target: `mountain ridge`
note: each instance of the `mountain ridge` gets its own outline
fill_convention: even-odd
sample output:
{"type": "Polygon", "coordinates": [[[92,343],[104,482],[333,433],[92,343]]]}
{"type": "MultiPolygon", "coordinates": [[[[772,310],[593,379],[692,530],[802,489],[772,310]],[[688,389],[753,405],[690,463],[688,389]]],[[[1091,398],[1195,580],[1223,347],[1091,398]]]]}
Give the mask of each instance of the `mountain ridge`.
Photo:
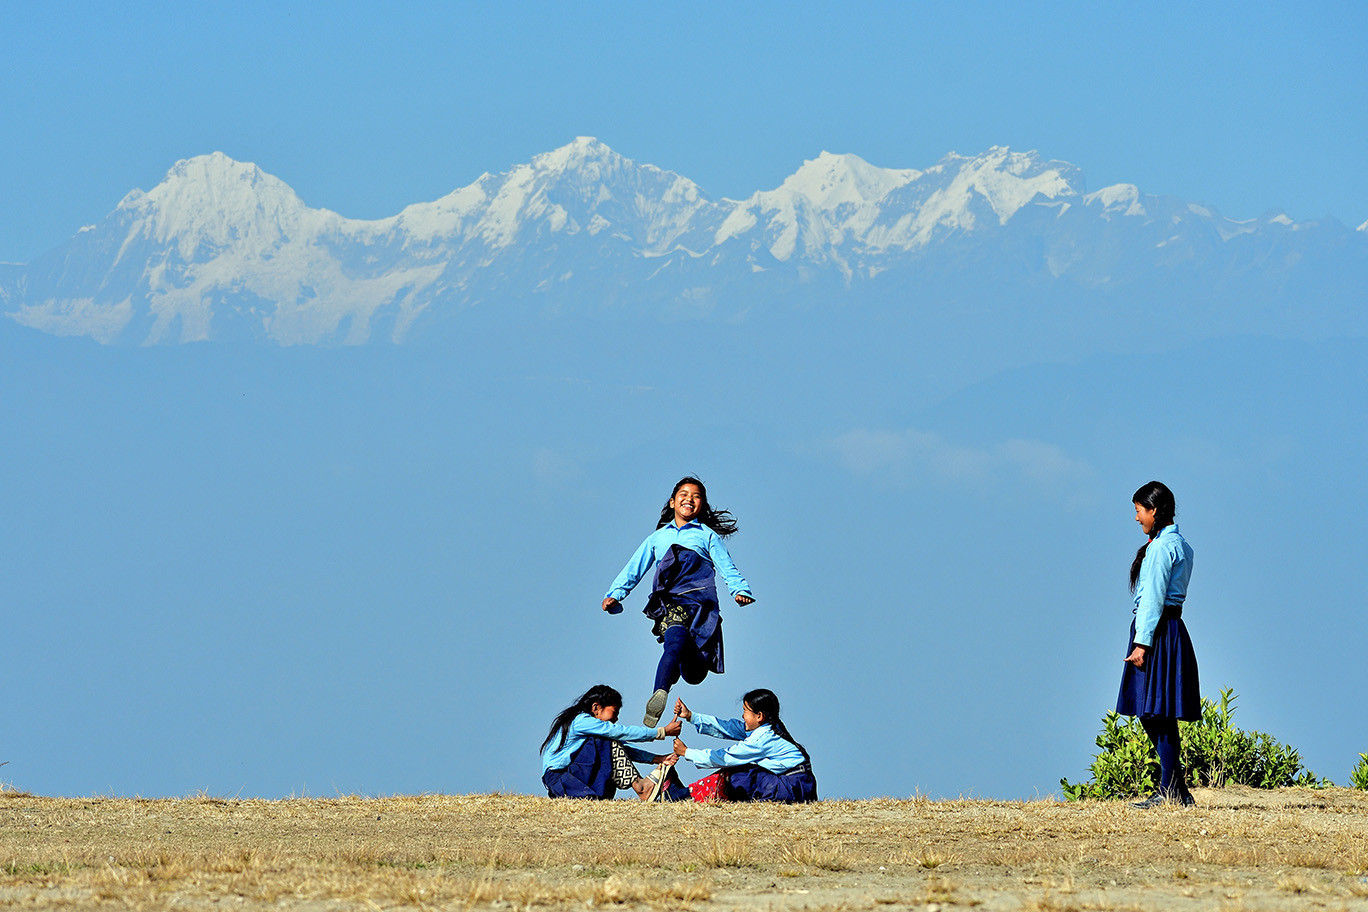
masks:
{"type": "Polygon", "coordinates": [[[105,219],[28,264],[7,264],[0,272],[0,312],[20,324],[51,333],[146,344],[246,337],[282,344],[362,344],[380,328],[397,343],[433,314],[453,315],[473,307],[560,313],[587,309],[737,318],[756,300],[793,300],[815,305],[836,297],[865,296],[873,280],[886,287],[895,275],[914,305],[928,284],[993,282],[1003,295],[1020,281],[1058,283],[1061,293],[1167,280],[1187,281],[1185,295],[1230,282],[1243,287],[1306,277],[1302,261],[1340,257],[1355,283],[1366,276],[1368,233],[1331,219],[1298,223],[1275,211],[1252,220],[1229,220],[1213,209],[1118,184],[1089,192],[1082,171],[1072,164],[997,145],[974,157],[951,153],[927,169],[891,169],[873,165],[853,153],[820,152],[773,188],[739,199],[713,199],[686,176],[625,157],[593,137],[580,137],[500,174],[483,173],[471,184],[381,219],[362,220],[307,206],[287,184],[255,165],[215,152],[178,161],[152,191],[131,190],[105,219]]]}

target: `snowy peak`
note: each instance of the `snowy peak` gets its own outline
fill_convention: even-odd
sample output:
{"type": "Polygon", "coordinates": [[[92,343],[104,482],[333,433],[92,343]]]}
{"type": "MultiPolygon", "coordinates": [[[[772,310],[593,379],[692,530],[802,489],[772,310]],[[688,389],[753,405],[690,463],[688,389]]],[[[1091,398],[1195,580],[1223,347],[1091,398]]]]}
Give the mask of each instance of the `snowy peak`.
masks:
{"type": "Polygon", "coordinates": [[[119,205],[115,213],[125,213],[141,222],[142,235],[162,244],[175,243],[183,259],[189,260],[201,244],[215,249],[245,243],[255,246],[273,246],[297,230],[308,209],[289,186],[251,163],[239,162],[220,152],[178,161],[157,186],[147,193],[133,191],[119,205]]]}
{"type": "Polygon", "coordinates": [[[921,172],[911,169],[886,169],[873,166],[855,154],[834,154],[824,151],[815,159],[807,161],[781,184],[779,191],[802,196],[820,209],[835,209],[842,205],[861,205],[878,202],[893,190],[919,177],[921,172]]]}
{"type": "Polygon", "coordinates": [[[631,162],[594,137],[580,136],[570,143],[551,151],[534,156],[529,166],[535,170],[548,173],[560,173],[585,170],[596,171],[600,168],[614,169],[631,162]]]}
{"type": "Polygon", "coordinates": [[[1000,224],[1004,224],[1018,211],[1038,196],[1049,200],[1080,196],[1081,176],[1073,165],[1055,161],[1043,161],[1036,152],[1017,153],[1004,146],[995,146],[983,154],[972,158],[951,154],[927,173],[938,173],[949,178],[940,203],[951,208],[963,209],[974,194],[986,200],[1000,224]]]}

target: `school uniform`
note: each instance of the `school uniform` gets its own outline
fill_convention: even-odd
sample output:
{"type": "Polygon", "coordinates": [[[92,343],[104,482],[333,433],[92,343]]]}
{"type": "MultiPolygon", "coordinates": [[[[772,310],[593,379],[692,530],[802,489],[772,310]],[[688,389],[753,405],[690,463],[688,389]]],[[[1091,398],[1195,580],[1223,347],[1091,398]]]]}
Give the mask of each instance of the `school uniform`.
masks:
{"type": "Polygon", "coordinates": [[[1171,524],[1162,529],[1147,545],[1134,594],[1134,619],[1131,625],[1127,656],[1139,645],[1147,646],[1143,667],[1138,669],[1128,662],[1124,666],[1116,709],[1119,714],[1193,721],[1201,718],[1199,675],[1195,654],[1182,614],[1192,570],[1193,550],[1180,534],[1177,525],[1171,524]]]}
{"type": "Polygon", "coordinates": [[[747,733],[741,719],[721,720],[708,714],[693,712],[691,721],[700,734],[740,742],[725,749],[707,750],[688,748],[683,757],[699,768],[721,768],[720,797],[737,801],[773,801],[791,803],[818,801],[816,781],[808,759],[797,745],[777,734],[768,722],[747,733]]]}
{"type": "Polygon", "coordinates": [[[588,713],[581,713],[572,720],[564,739],[558,743],[556,736],[542,751],[543,782],[550,797],[611,799],[616,791],[613,773],[613,742],[619,742],[632,762],[653,763],[655,755],[626,743],[656,740],[664,737],[663,729],[619,724],[597,719],[588,713]]]}
{"type": "Polygon", "coordinates": [[[665,647],[655,681],[655,690],[670,690],[681,675],[690,684],[700,683],[709,672],[722,674],[725,666],[720,611],[714,578],[719,571],[732,593],[753,598],[749,585],[736,568],[720,536],[707,526],[693,519],[681,527],[670,521],[645,539],[612,584],[606,597],[622,601],[654,565],[656,569],[652,592],[643,613],[655,621],[653,632],[665,647]]]}

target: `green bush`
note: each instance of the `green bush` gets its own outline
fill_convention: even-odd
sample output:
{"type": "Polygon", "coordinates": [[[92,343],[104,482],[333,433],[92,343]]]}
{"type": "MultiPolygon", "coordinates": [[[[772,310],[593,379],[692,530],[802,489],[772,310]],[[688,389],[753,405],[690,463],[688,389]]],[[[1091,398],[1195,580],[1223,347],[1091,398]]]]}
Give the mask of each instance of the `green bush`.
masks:
{"type": "MultiPolygon", "coordinates": [[[[1232,724],[1236,696],[1231,689],[1222,689],[1219,702],[1202,699],[1202,720],[1179,723],[1182,746],[1181,758],[1189,786],[1220,787],[1236,784],[1268,789],[1289,786],[1320,787],[1333,784],[1304,768],[1298,751],[1261,732],[1244,732],[1232,724]]],[[[1124,717],[1110,711],[1103,719],[1103,730],[1095,741],[1100,750],[1090,768],[1091,781],[1076,783],[1059,780],[1066,800],[1130,798],[1155,791],[1160,777],[1159,761],[1137,717],[1124,717]]],[[[1363,779],[1368,789],[1368,755],[1364,755],[1363,779]]]]}
{"type": "Polygon", "coordinates": [[[1359,762],[1350,774],[1350,783],[1353,788],[1364,790],[1368,790],[1368,753],[1361,753],[1359,762]]]}

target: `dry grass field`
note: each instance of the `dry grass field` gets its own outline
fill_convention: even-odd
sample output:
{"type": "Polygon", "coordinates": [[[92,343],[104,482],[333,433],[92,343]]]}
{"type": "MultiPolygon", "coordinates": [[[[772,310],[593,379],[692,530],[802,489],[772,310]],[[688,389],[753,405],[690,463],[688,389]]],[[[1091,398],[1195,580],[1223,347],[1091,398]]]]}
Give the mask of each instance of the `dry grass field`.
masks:
{"type": "Polygon", "coordinates": [[[308,910],[471,909],[834,910],[926,910],[1265,909],[1368,909],[1368,795],[1346,789],[1262,791],[1196,791],[1197,807],[1138,811],[1113,803],[894,800],[832,801],[806,807],[576,802],[504,795],[266,800],[186,799],[56,799],[0,791],[0,904],[12,908],[308,910]]]}

